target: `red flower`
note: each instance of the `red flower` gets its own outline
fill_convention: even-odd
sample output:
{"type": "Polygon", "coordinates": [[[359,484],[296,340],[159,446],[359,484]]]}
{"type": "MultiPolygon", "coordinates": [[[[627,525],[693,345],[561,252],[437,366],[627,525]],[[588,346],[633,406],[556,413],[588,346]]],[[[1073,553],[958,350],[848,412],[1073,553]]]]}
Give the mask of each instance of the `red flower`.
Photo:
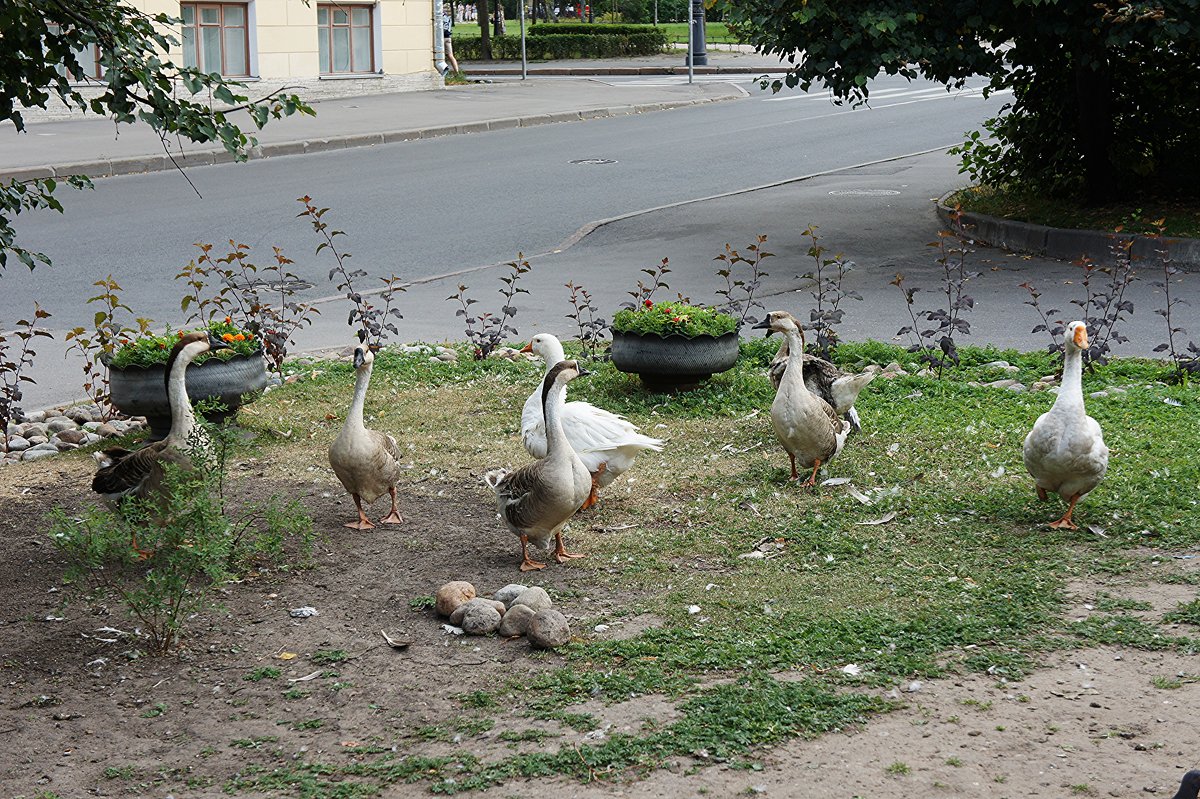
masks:
{"type": "Polygon", "coordinates": [[[653,305],[652,301],[648,299],[644,300],[644,306],[648,308],[652,307],[653,305]]]}

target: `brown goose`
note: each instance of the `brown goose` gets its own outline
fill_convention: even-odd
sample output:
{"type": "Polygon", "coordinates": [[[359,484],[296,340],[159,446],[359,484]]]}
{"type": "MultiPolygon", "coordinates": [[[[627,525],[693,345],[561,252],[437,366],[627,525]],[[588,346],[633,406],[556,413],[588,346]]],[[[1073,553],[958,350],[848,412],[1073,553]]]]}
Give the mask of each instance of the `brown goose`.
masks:
{"type": "Polygon", "coordinates": [[[562,418],[567,382],[587,373],[575,361],[563,360],[550,369],[543,380],[542,407],[547,435],[547,455],[512,472],[492,470],[483,477],[496,493],[499,511],[508,528],[522,542],[522,571],[541,569],[546,565],[530,559],[527,549],[530,540],[543,549],[554,538],[556,561],[561,563],[584,555],[567,552],[562,540],[562,529],[588,498],[592,487],[592,479],[588,469],[570,445],[563,431],[562,418]]]}
{"type": "Polygon", "coordinates": [[[1100,425],[1086,413],[1082,388],[1082,351],[1089,347],[1086,324],[1080,320],[1068,324],[1064,334],[1064,362],[1062,382],[1058,395],[1051,409],[1038,418],[1023,444],[1023,459],[1029,473],[1035,478],[1038,497],[1045,502],[1049,492],[1056,492],[1069,504],[1063,516],[1049,525],[1053,528],[1078,529],[1071,519],[1077,501],[1096,487],[1106,473],[1109,451],[1104,442],[1100,425]]]}
{"type": "Polygon", "coordinates": [[[771,408],[772,424],[778,439],[789,455],[791,462],[791,480],[799,480],[796,464],[813,470],[808,479],[799,485],[806,487],[815,486],[815,476],[821,465],[828,462],[840,452],[849,433],[850,423],[842,420],[825,400],[811,393],[805,384],[803,355],[804,339],[803,329],[787,311],[772,311],[756,327],[782,333],[786,336],[789,347],[789,360],[771,408]]]}
{"type": "MultiPolygon", "coordinates": [[[[803,358],[804,380],[809,391],[827,402],[841,416],[850,422],[853,431],[861,430],[859,415],[854,405],[860,392],[875,378],[876,373],[870,372],[855,374],[844,372],[827,360],[805,353],[803,358]]],[[[789,355],[789,345],[786,337],[768,368],[769,378],[777,391],[787,366],[789,355]]],[[[768,329],[768,337],[772,331],[768,329]]]]}
{"type": "Polygon", "coordinates": [[[391,498],[391,511],[379,521],[384,524],[400,524],[404,521],[398,511],[396,483],[401,474],[401,453],[394,438],[390,435],[366,428],[363,417],[365,401],[373,367],[374,356],[368,344],[361,343],[354,349],[353,360],[356,376],[354,396],[341,431],[328,450],[329,462],[339,480],[352,497],[358,511],[358,519],[343,526],[353,529],[364,530],[375,528],[363,512],[363,502],[370,503],[387,492],[391,498]]]}
{"type": "Polygon", "coordinates": [[[229,348],[227,344],[206,331],[197,331],[181,337],[171,351],[166,367],[165,380],[172,421],[170,431],[164,439],[137,450],[110,448],[94,455],[100,467],[93,479],[92,490],[100,494],[109,507],[115,507],[128,498],[148,498],[161,489],[165,466],[170,464],[186,470],[192,468],[192,452],[198,445],[203,447],[202,431],[196,427],[194,413],[186,389],[186,370],[189,364],[200,355],[211,350],[229,348]]]}

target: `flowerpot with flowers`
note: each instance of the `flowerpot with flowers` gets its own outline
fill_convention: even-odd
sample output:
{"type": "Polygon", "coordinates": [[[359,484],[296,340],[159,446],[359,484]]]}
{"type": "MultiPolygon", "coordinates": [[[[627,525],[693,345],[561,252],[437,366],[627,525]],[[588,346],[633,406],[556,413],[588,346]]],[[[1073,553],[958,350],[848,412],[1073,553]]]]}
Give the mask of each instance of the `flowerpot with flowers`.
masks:
{"type": "MultiPolygon", "coordinates": [[[[205,415],[211,421],[220,422],[233,416],[241,406],[260,396],[269,381],[261,340],[233,323],[230,317],[210,322],[206,329],[229,345],[229,350],[217,350],[201,355],[186,371],[187,394],[193,403],[216,402],[222,407],[205,415]]],[[[109,385],[109,403],[126,415],[146,417],[152,440],[162,439],[170,431],[171,417],[166,388],[166,362],[175,340],[190,331],[167,332],[161,335],[144,335],[127,341],[107,358],[109,385]]]]}
{"type": "Polygon", "coordinates": [[[620,371],[638,374],[647,388],[656,391],[691,390],[715,373],[726,371],[735,365],[739,354],[738,319],[713,308],[692,305],[682,301],[654,303],[647,297],[636,306],[620,310],[613,316],[611,357],[614,365],[620,371]]]}

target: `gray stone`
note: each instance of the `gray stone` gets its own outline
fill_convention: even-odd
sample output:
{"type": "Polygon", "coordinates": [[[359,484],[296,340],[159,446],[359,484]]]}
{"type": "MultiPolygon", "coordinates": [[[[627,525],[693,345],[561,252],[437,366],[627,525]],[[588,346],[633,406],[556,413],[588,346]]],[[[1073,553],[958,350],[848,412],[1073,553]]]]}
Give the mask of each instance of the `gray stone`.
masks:
{"type": "Polygon", "coordinates": [[[102,437],[111,437],[119,435],[120,431],[111,423],[104,423],[95,428],[95,433],[102,437]]]}
{"type": "Polygon", "coordinates": [[[86,440],[87,432],[78,428],[63,430],[54,437],[60,441],[77,445],[82,443],[86,440]]]}
{"type": "Polygon", "coordinates": [[[90,421],[82,423],[82,427],[85,431],[90,432],[94,432],[103,425],[102,423],[97,421],[90,421]]]}
{"type": "Polygon", "coordinates": [[[7,440],[9,452],[20,452],[29,449],[31,445],[28,440],[20,436],[10,436],[7,440]]]}
{"type": "Polygon", "coordinates": [[[9,436],[14,436],[21,435],[22,431],[22,427],[14,421],[10,421],[7,426],[6,433],[9,436]]]}
{"type": "Polygon", "coordinates": [[[48,438],[49,432],[45,423],[39,422],[33,422],[22,425],[21,435],[27,438],[37,435],[48,438]]]}
{"type": "Polygon", "coordinates": [[[537,613],[531,608],[524,605],[514,605],[503,617],[499,630],[500,635],[506,637],[525,635],[530,621],[537,613]]]}
{"type": "Polygon", "coordinates": [[[72,430],[77,428],[77,424],[72,420],[64,416],[52,417],[46,421],[46,429],[51,433],[55,433],[67,430],[72,430]]]}
{"type": "Polygon", "coordinates": [[[58,453],[57,449],[52,450],[26,450],[22,455],[22,461],[33,461],[56,456],[58,453]]]}
{"type": "Polygon", "coordinates": [[[1014,390],[1021,391],[1025,389],[1024,385],[1019,381],[1012,379],[1003,379],[989,382],[983,384],[984,387],[1009,389],[1014,390]],[[1020,388],[1015,388],[1016,386],[1020,386],[1020,388]]]}
{"type": "Polygon", "coordinates": [[[983,365],[984,368],[1001,370],[1007,372],[1014,373],[1019,371],[1019,367],[1014,366],[1003,360],[998,360],[996,361],[989,362],[983,365]]]}
{"type": "Polygon", "coordinates": [[[501,615],[489,600],[479,600],[468,604],[469,606],[463,616],[461,626],[465,633],[472,635],[485,635],[496,631],[501,626],[501,615]]]}
{"type": "Polygon", "coordinates": [[[530,619],[526,633],[531,645],[540,649],[551,649],[565,644],[570,641],[571,633],[567,619],[558,611],[551,608],[547,608],[539,611],[530,619]]]}
{"type": "Polygon", "coordinates": [[[42,451],[56,453],[58,450],[57,446],[53,443],[48,441],[31,442],[33,445],[26,451],[42,451]]]}
{"type": "Polygon", "coordinates": [[[39,423],[45,420],[46,416],[45,411],[35,411],[29,413],[23,414],[21,422],[25,423],[32,422],[39,423]]]}
{"type": "Polygon", "coordinates": [[[511,606],[512,602],[528,587],[520,584],[508,584],[494,593],[493,599],[503,603],[507,606],[511,606]]]}
{"type": "Polygon", "coordinates": [[[102,440],[102,436],[90,432],[85,434],[85,440],[80,444],[84,446],[94,444],[102,440]]]}
{"type": "Polygon", "coordinates": [[[35,446],[45,444],[49,442],[47,435],[37,434],[25,436],[31,445],[35,446]]]}
{"type": "Polygon", "coordinates": [[[441,586],[438,590],[436,596],[436,609],[438,614],[444,616],[450,616],[458,606],[476,597],[476,591],[473,585],[464,581],[451,581],[441,586]]]}
{"type": "Polygon", "coordinates": [[[886,365],[883,369],[884,373],[890,372],[894,373],[902,371],[902,367],[898,362],[894,361],[886,365]]]}
{"type": "Polygon", "coordinates": [[[73,406],[65,411],[63,415],[79,424],[95,421],[97,414],[97,409],[93,406],[73,406]]]}
{"type": "Polygon", "coordinates": [[[522,591],[511,604],[510,607],[517,605],[527,605],[535,611],[540,611],[551,607],[552,602],[546,591],[540,587],[534,586],[522,591]]]}
{"type": "Polygon", "coordinates": [[[479,603],[484,603],[491,607],[491,601],[476,597],[469,600],[458,605],[448,617],[448,622],[454,626],[462,626],[462,620],[469,608],[479,603]]]}
{"type": "Polygon", "coordinates": [[[53,443],[56,447],[58,451],[63,452],[79,448],[79,444],[73,443],[66,441],[56,439],[53,443]]]}

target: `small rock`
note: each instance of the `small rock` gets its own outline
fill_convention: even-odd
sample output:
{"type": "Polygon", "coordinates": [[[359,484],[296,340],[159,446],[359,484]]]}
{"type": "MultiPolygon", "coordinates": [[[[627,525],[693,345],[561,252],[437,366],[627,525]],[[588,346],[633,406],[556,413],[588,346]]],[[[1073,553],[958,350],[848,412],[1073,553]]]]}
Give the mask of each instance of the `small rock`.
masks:
{"type": "Polygon", "coordinates": [[[916,372],[916,376],[923,377],[934,377],[935,375],[934,371],[927,367],[925,367],[916,372]]]}
{"type": "Polygon", "coordinates": [[[63,415],[70,419],[77,424],[83,424],[94,420],[96,411],[93,407],[85,406],[75,406],[66,410],[63,415]]]}
{"type": "Polygon", "coordinates": [[[106,438],[116,436],[120,434],[120,431],[111,423],[103,423],[95,428],[94,432],[98,435],[106,438]]]}
{"type": "Polygon", "coordinates": [[[500,635],[506,637],[525,635],[528,629],[529,623],[537,613],[527,605],[513,605],[503,617],[499,629],[500,635]]]}
{"type": "Polygon", "coordinates": [[[67,430],[72,430],[77,428],[77,424],[72,420],[67,417],[60,416],[47,419],[45,426],[49,433],[55,433],[67,430]]]}
{"type": "Polygon", "coordinates": [[[912,681],[906,686],[904,690],[909,693],[913,693],[920,692],[923,687],[923,683],[920,681],[912,681]]]}
{"type": "Polygon", "coordinates": [[[90,432],[85,434],[85,440],[81,442],[81,446],[91,445],[98,442],[102,440],[101,436],[90,432]]]}
{"type": "Polygon", "coordinates": [[[869,364],[861,368],[861,372],[874,373],[878,373],[882,371],[882,367],[877,364],[869,364]]]}
{"type": "Polygon", "coordinates": [[[985,387],[1006,389],[1024,391],[1026,387],[1021,382],[1013,379],[1002,379],[981,384],[985,387]],[[1021,386],[1018,390],[1016,386],[1021,386]]]}
{"type": "Polygon", "coordinates": [[[39,423],[44,421],[46,417],[46,413],[43,411],[34,411],[23,415],[22,420],[23,423],[39,423]]]}
{"type": "Polygon", "coordinates": [[[32,446],[26,452],[42,451],[55,453],[59,450],[56,445],[50,442],[44,440],[35,443],[31,441],[32,446]]]}
{"type": "Polygon", "coordinates": [[[58,451],[63,452],[79,448],[78,444],[60,440],[56,440],[55,445],[58,451]]]}
{"type": "Polygon", "coordinates": [[[446,362],[455,362],[458,360],[458,356],[455,351],[446,349],[438,353],[436,357],[438,360],[446,362]]]}
{"type": "Polygon", "coordinates": [[[436,594],[436,609],[438,614],[449,617],[458,606],[476,597],[476,591],[473,585],[464,581],[451,581],[440,587],[436,594]]]}
{"type": "Polygon", "coordinates": [[[1106,390],[1099,390],[1101,391],[1090,392],[1089,397],[1094,399],[1099,398],[1104,398],[1109,396],[1109,392],[1106,390]]]}
{"type": "Polygon", "coordinates": [[[7,439],[8,449],[11,452],[20,452],[28,449],[31,445],[28,440],[20,436],[11,436],[7,439]]]}
{"type": "Polygon", "coordinates": [[[886,365],[883,369],[883,373],[897,373],[903,371],[901,366],[898,362],[894,361],[886,365]]]}
{"type": "Polygon", "coordinates": [[[319,612],[314,607],[308,606],[303,606],[289,611],[289,615],[294,618],[306,618],[318,616],[319,612]]]}
{"type": "Polygon", "coordinates": [[[41,422],[33,422],[31,423],[23,424],[21,433],[24,437],[28,438],[35,435],[46,437],[48,438],[49,432],[47,425],[41,422]]]}
{"type": "Polygon", "coordinates": [[[1058,380],[1057,376],[1053,375],[1048,375],[1040,378],[1039,382],[1043,382],[1049,384],[1057,384],[1058,380]]]}
{"type": "Polygon", "coordinates": [[[480,600],[467,603],[468,607],[463,617],[461,626],[465,633],[473,635],[485,635],[496,631],[501,625],[501,615],[492,604],[490,600],[480,600]]]}
{"type": "Polygon", "coordinates": [[[87,432],[78,428],[73,428],[60,431],[55,437],[58,441],[66,442],[71,444],[78,445],[85,441],[87,436],[87,432]]]}
{"type": "Polygon", "coordinates": [[[1031,384],[1030,390],[1036,392],[1043,391],[1050,387],[1053,384],[1043,381],[1039,380],[1031,384]]]}
{"type": "Polygon", "coordinates": [[[26,438],[32,446],[37,446],[49,443],[49,439],[44,435],[35,434],[33,435],[27,435],[26,438]]]}
{"type": "Polygon", "coordinates": [[[504,607],[502,603],[497,603],[492,600],[477,597],[461,604],[452,612],[448,618],[450,624],[456,626],[463,626],[462,622],[467,612],[473,607],[481,605],[485,605],[494,609],[502,616],[504,615],[504,607]]]}
{"type": "Polygon", "coordinates": [[[520,584],[508,584],[493,594],[493,599],[503,603],[509,607],[515,599],[528,587],[520,584]]]}
{"type": "Polygon", "coordinates": [[[532,646],[541,649],[552,649],[567,643],[570,639],[571,634],[568,622],[563,614],[551,608],[547,608],[539,611],[530,619],[526,634],[532,646]]]}
{"type": "Polygon", "coordinates": [[[553,603],[546,591],[540,587],[534,586],[522,591],[511,604],[510,607],[517,605],[525,605],[533,609],[535,612],[550,608],[553,603]]]}
{"type": "Polygon", "coordinates": [[[33,461],[55,456],[58,454],[57,448],[52,450],[26,450],[22,455],[22,461],[33,461]]]}
{"type": "Polygon", "coordinates": [[[89,421],[82,423],[82,427],[85,431],[94,433],[103,423],[96,421],[89,421]]]}

